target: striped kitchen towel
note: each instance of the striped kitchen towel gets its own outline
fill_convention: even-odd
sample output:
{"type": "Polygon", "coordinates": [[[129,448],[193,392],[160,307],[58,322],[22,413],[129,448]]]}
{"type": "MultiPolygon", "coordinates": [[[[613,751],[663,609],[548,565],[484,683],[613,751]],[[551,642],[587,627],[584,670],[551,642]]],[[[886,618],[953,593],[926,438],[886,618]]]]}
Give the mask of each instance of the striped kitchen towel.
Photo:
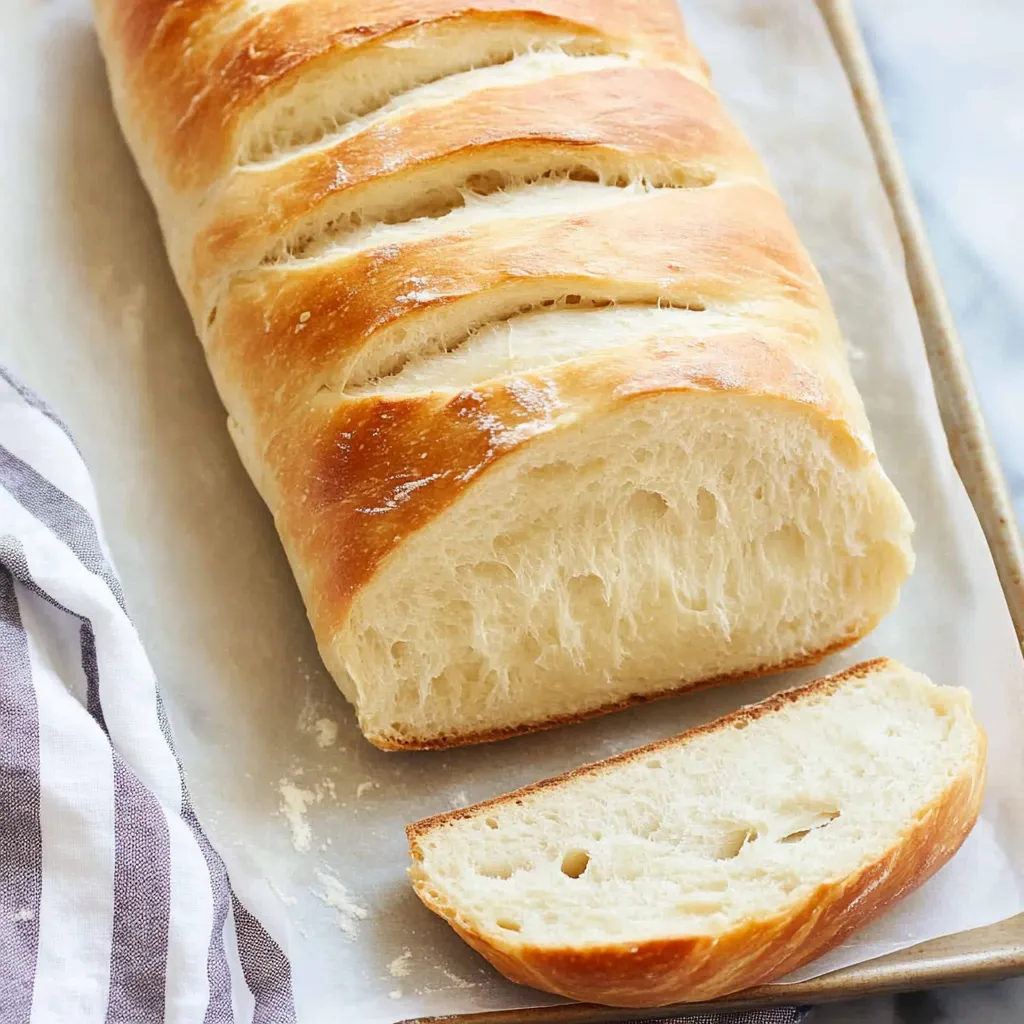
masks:
{"type": "MultiPolygon", "coordinates": [[[[126,610],[125,598],[103,541],[91,479],[66,426],[44,402],[0,368],[0,1024],[217,1024],[238,1021],[285,1024],[296,1020],[290,964],[279,946],[234,893],[223,862],[211,845],[193,809],[152,668],[126,610]]],[[[707,1024],[794,1024],[804,1011],[789,1008],[744,1015],[694,1018],[707,1024]]],[[[343,1008],[334,1009],[326,1020],[350,1024],[343,1008]]]]}
{"type": "Polygon", "coordinates": [[[283,1024],[295,1020],[290,966],[281,949],[234,895],[224,865],[202,829],[191,803],[151,666],[130,619],[98,525],[96,496],[80,454],[61,419],[34,394],[0,370],[0,1023],[5,1024],[130,1024],[250,1021],[283,1024]]]}

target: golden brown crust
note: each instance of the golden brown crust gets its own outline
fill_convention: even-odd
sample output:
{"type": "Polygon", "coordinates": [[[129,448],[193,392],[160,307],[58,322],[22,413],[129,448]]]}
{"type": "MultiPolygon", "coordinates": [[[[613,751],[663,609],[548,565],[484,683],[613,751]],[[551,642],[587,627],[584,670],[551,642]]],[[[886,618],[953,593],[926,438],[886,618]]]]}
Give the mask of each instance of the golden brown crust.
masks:
{"type": "Polygon", "coordinates": [[[442,167],[449,182],[457,187],[511,158],[527,166],[533,153],[546,173],[587,169],[612,178],[643,179],[656,185],[710,184],[725,172],[730,178],[761,178],[763,173],[756,156],[726,116],[715,94],[671,67],[625,67],[557,75],[549,80],[477,91],[446,104],[441,115],[435,107],[419,108],[371,123],[367,129],[323,147],[302,152],[291,159],[234,176],[220,195],[195,243],[193,265],[196,292],[230,268],[250,269],[272,250],[279,239],[294,234],[312,214],[329,218],[359,207],[381,182],[400,183],[411,197],[420,193],[419,180],[433,181],[442,167]]]}
{"type": "Polygon", "coordinates": [[[455,0],[303,0],[254,13],[245,0],[96,0],[98,16],[108,47],[116,47],[134,121],[141,122],[169,183],[180,189],[203,187],[213,181],[232,162],[243,116],[274,95],[282,95],[299,74],[315,70],[318,65],[409,37],[429,46],[431,31],[457,21],[469,33],[503,21],[524,29],[534,26],[539,35],[555,27],[592,37],[600,50],[645,52],[699,70],[703,64],[687,38],[676,5],[668,0],[479,0],[471,5],[455,0]]]}
{"type": "Polygon", "coordinates": [[[820,282],[774,195],[757,184],[696,190],[662,190],[589,213],[518,220],[513,237],[492,221],[460,233],[298,266],[264,269],[234,280],[208,336],[207,353],[226,402],[248,437],[247,463],[263,465],[264,492],[295,567],[317,637],[324,649],[343,623],[355,594],[399,545],[450,507],[482,473],[531,440],[585,421],[626,401],[675,390],[740,395],[806,406],[849,458],[864,458],[871,447],[829,369],[829,350],[839,351],[838,337],[820,282]],[[580,359],[536,373],[498,378],[466,390],[436,390],[420,394],[343,394],[353,365],[377,344],[382,330],[400,325],[414,328],[417,318],[486,296],[492,318],[515,313],[526,293],[549,301],[569,292],[589,300],[687,304],[711,309],[742,297],[748,316],[736,334],[664,340],[580,359]],[[751,331],[750,309],[764,302],[765,329],[751,331]]]}
{"type": "Polygon", "coordinates": [[[718,308],[740,300],[748,307],[769,302],[772,325],[788,331],[795,350],[804,337],[810,347],[839,350],[838,334],[822,286],[777,197],[761,185],[743,184],[704,189],[665,189],[588,212],[519,219],[513,235],[501,221],[488,221],[459,233],[362,251],[330,259],[267,268],[236,278],[221,302],[206,343],[215,377],[236,389],[249,411],[245,418],[264,438],[323,387],[342,391],[358,358],[365,358],[382,330],[401,323],[412,325],[419,316],[486,295],[491,320],[517,313],[525,294],[542,287],[548,300],[573,292],[585,299],[718,308]]]}
{"type": "Polygon", "coordinates": [[[788,350],[751,334],[716,336],[713,345],[696,338],[689,344],[656,342],[557,366],[547,371],[495,379],[468,390],[437,391],[405,396],[372,394],[320,406],[318,414],[306,413],[291,430],[281,431],[264,454],[277,495],[276,518],[293,562],[306,567],[301,584],[317,637],[326,645],[342,623],[356,593],[377,571],[384,559],[414,532],[431,523],[485,472],[518,450],[546,434],[604,414],[619,405],[668,392],[743,396],[757,402],[783,401],[804,409],[811,424],[832,440],[841,458],[867,460],[870,451],[842,417],[842,399],[827,375],[795,360],[788,350]]]}
{"type": "MultiPolygon", "coordinates": [[[[575,948],[545,947],[523,943],[497,944],[474,928],[432,890],[427,880],[413,876],[417,894],[427,907],[447,920],[459,935],[511,980],[581,1001],[635,1007],[707,1001],[780,978],[827,952],[931,877],[958,851],[980,814],[985,782],[985,737],[979,726],[977,758],[915,820],[896,845],[852,875],[820,885],[796,906],[768,919],[751,921],[715,937],[699,936],[575,948]]],[[[541,789],[562,786],[582,774],[599,773],[701,734],[726,728],[739,720],[756,718],[794,702],[833,691],[848,680],[869,674],[885,666],[886,659],[877,659],[800,688],[787,691],[694,730],[536,784],[498,798],[408,825],[407,832],[414,861],[423,859],[417,843],[429,833],[451,821],[478,813],[481,809],[515,801],[541,789]]]]}

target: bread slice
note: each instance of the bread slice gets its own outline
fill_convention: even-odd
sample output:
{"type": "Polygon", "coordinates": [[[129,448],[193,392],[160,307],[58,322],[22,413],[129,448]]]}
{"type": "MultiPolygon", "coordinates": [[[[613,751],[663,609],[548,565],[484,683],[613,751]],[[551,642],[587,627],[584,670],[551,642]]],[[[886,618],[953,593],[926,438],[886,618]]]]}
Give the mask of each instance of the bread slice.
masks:
{"type": "Polygon", "coordinates": [[[935,873],[957,850],[977,820],[985,783],[985,739],[965,690],[941,687],[895,662],[882,659],[779,695],[683,734],[489,801],[409,825],[413,884],[420,899],[511,980],[576,999],[621,1006],[649,1006],[711,999],[780,977],[827,951],[935,873]]]}

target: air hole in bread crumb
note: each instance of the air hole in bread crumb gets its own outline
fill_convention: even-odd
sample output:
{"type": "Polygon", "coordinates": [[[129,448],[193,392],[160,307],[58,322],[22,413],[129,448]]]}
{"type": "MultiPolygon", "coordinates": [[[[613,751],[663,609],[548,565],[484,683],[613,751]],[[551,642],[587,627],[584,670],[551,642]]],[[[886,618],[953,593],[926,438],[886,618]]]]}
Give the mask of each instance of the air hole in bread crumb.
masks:
{"type": "Polygon", "coordinates": [[[841,815],[839,811],[832,812],[824,812],[822,816],[825,820],[817,822],[804,829],[793,832],[779,839],[778,842],[788,844],[799,842],[812,832],[824,828],[841,815]]]}
{"type": "Polygon", "coordinates": [[[733,859],[738,856],[744,847],[758,839],[757,829],[743,828],[730,833],[724,838],[715,858],[721,860],[733,859]]]}
{"type": "Polygon", "coordinates": [[[742,718],[734,723],[733,728],[738,731],[744,730],[749,727],[750,722],[748,718],[742,718]]]}
{"type": "Polygon", "coordinates": [[[576,879],[583,875],[590,863],[590,855],[583,849],[573,849],[566,852],[562,859],[560,869],[563,874],[570,878],[576,879]]]}
{"type": "Polygon", "coordinates": [[[521,932],[521,924],[513,920],[506,918],[498,918],[496,921],[497,926],[502,929],[512,932],[521,932]]]}
{"type": "Polygon", "coordinates": [[[698,516],[700,521],[707,522],[717,519],[718,513],[717,500],[714,494],[703,487],[698,488],[696,499],[698,516]]]}
{"type": "Polygon", "coordinates": [[[498,822],[495,818],[491,817],[485,818],[485,823],[488,828],[495,830],[499,828],[498,822]]]}
{"type": "MultiPolygon", "coordinates": [[[[594,169],[580,165],[569,171],[568,175],[569,179],[574,181],[596,183],[602,180],[600,176],[594,169]]],[[[613,184],[619,187],[623,187],[630,182],[626,178],[617,178],[613,184]],[[620,186],[618,184],[621,179],[624,183],[620,186]]]]}
{"type": "Polygon", "coordinates": [[[483,877],[507,880],[511,878],[516,869],[513,865],[507,864],[501,865],[485,865],[476,867],[476,873],[483,877]]]}
{"type": "Polygon", "coordinates": [[[764,495],[764,488],[761,484],[754,490],[753,494],[754,498],[759,501],[763,499],[764,495]]]}
{"type": "Polygon", "coordinates": [[[663,763],[659,758],[654,758],[646,761],[646,766],[651,769],[659,769],[663,767],[663,763]]]}
{"type": "Polygon", "coordinates": [[[635,492],[629,499],[629,509],[636,519],[642,524],[649,524],[662,519],[669,509],[669,504],[666,498],[659,492],[642,489],[635,492]]]}
{"type": "Polygon", "coordinates": [[[808,835],[810,830],[808,829],[795,832],[781,838],[778,842],[786,844],[798,842],[800,841],[808,835]]]}
{"type": "Polygon", "coordinates": [[[207,328],[212,327],[217,317],[218,313],[218,306],[215,305],[211,310],[207,317],[206,324],[207,328]]]}

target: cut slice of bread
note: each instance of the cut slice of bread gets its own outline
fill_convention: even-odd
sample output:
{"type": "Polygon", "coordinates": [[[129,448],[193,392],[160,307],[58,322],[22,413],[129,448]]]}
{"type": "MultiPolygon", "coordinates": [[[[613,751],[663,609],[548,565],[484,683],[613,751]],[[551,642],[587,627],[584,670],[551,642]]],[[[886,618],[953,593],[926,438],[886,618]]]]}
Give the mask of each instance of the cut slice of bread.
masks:
{"type": "Polygon", "coordinates": [[[972,716],[968,692],[937,685],[897,663],[883,658],[774,697],[705,726],[478,805],[409,825],[413,884],[420,899],[511,980],[576,999],[623,1006],[647,1006],[711,999],[780,977],[827,951],[935,873],[958,849],[977,820],[985,783],[985,736],[972,716]]]}

